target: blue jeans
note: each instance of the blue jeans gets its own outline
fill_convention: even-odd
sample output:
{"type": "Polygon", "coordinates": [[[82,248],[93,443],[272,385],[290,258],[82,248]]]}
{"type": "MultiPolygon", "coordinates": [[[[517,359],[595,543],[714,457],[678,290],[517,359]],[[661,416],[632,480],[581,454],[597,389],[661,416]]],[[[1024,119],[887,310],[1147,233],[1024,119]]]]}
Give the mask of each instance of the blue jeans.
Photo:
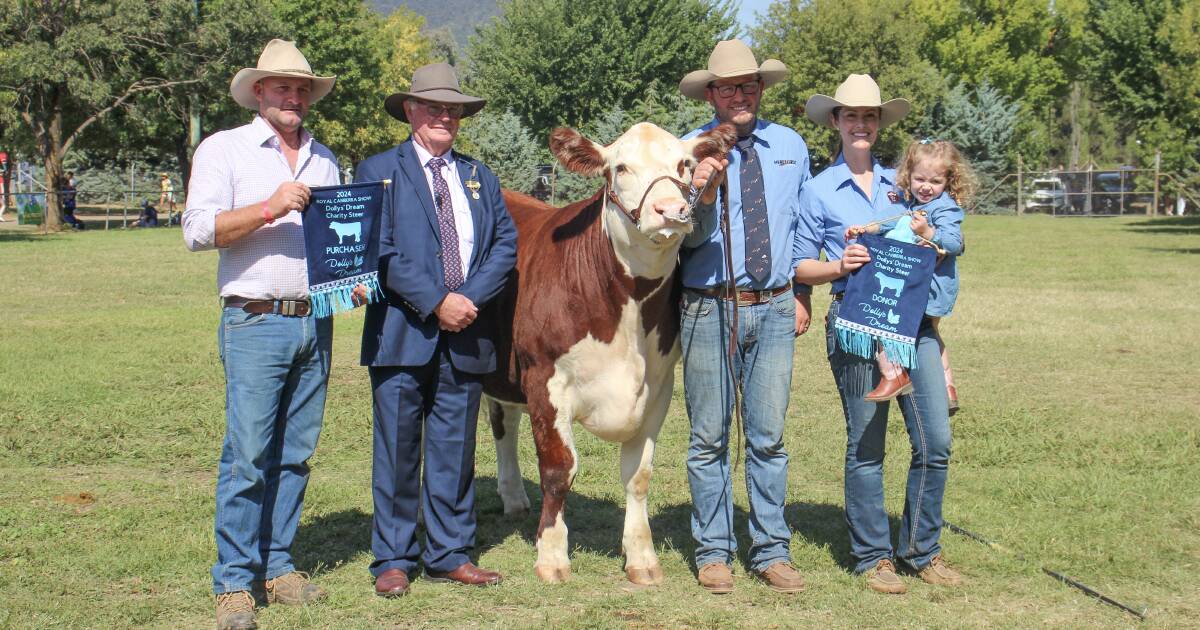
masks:
{"type": "MultiPolygon", "coordinates": [[[[750,510],[749,531],[751,536],[750,569],[762,571],[777,561],[790,561],[790,531],[784,519],[788,458],[782,439],[790,393],[793,360],[795,303],[790,290],[763,304],[738,307],[738,349],[733,358],[733,371],[741,385],[746,451],[744,463],[750,510]]],[[[731,303],[685,289],[681,319],[681,335],[686,406],[691,425],[687,464],[693,507],[691,520],[692,534],[697,543],[696,560],[698,568],[713,562],[732,563],[736,548],[733,527],[733,500],[729,445],[733,403],[732,384],[727,366],[731,303]]]]}
{"type": "Polygon", "coordinates": [[[289,550],[296,532],[309,473],[307,461],[315,450],[322,422],[331,355],[332,319],[249,314],[237,308],[224,308],[217,336],[226,379],[226,431],[218,471],[216,494],[215,538],[219,557],[212,569],[214,593],[249,590],[253,580],[271,579],[295,570],[289,550]]]}
{"type": "MultiPolygon", "coordinates": [[[[893,558],[888,516],[884,508],[883,463],[889,403],[864,402],[863,396],[877,386],[880,376],[876,361],[844,352],[838,347],[833,325],[842,302],[835,300],[831,305],[826,321],[826,340],[829,360],[841,398],[847,426],[847,447],[845,461],[845,493],[846,515],[856,574],[871,569],[880,560],[893,558]]],[[[947,393],[936,331],[925,317],[920,327],[917,338],[917,368],[909,370],[914,392],[898,399],[912,448],[903,517],[900,527],[897,558],[915,569],[925,568],[941,550],[939,540],[943,523],[942,506],[951,448],[947,393]]]]}

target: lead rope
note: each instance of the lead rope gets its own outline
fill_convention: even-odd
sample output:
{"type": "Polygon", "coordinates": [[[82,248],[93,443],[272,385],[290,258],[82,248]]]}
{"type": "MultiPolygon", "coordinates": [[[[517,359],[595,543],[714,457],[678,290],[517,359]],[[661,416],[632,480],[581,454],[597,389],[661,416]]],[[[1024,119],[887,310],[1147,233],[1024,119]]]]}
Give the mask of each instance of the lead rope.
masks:
{"type": "MultiPolygon", "coordinates": [[[[718,190],[721,200],[720,225],[723,239],[725,271],[727,292],[732,298],[732,312],[726,367],[732,385],[734,413],[736,420],[736,431],[737,443],[734,462],[730,472],[731,477],[739,466],[743,443],[744,424],[741,407],[741,388],[734,369],[734,361],[738,347],[739,311],[738,297],[733,269],[731,245],[730,217],[727,182],[722,179],[718,190]]],[[[718,298],[718,305],[723,307],[721,298],[718,298]]]]}

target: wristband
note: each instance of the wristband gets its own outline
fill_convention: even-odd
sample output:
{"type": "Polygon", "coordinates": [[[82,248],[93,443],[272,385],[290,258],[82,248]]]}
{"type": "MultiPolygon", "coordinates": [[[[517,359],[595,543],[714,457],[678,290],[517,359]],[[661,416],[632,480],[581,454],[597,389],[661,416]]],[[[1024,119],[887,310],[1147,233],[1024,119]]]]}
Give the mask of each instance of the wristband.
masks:
{"type": "Polygon", "coordinates": [[[263,219],[264,217],[265,224],[270,225],[274,223],[275,219],[270,212],[266,201],[264,201],[261,206],[263,219]]]}

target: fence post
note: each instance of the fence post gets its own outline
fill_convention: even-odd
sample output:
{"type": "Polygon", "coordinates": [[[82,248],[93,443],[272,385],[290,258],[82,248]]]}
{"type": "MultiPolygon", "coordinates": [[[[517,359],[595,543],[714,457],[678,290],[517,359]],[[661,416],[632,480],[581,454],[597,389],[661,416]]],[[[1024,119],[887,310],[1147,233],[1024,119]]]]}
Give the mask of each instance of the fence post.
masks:
{"type": "Polygon", "coordinates": [[[1158,212],[1159,198],[1159,183],[1161,163],[1161,150],[1156,150],[1154,166],[1154,178],[1153,201],[1150,216],[1157,216],[1158,212]]]}
{"type": "Polygon", "coordinates": [[[1017,181],[1016,200],[1017,205],[1016,212],[1018,215],[1022,215],[1024,211],[1023,196],[1023,159],[1020,153],[1017,157],[1017,181]]]}

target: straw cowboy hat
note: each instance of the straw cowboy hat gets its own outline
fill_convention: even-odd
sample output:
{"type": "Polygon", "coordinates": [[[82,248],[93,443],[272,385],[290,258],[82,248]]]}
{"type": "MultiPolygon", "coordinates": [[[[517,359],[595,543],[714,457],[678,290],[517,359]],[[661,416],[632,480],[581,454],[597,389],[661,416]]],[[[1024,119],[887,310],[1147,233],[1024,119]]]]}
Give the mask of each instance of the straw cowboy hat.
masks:
{"type": "Polygon", "coordinates": [[[878,84],[867,74],[851,74],[838,87],[833,97],[817,94],[810,97],[805,106],[805,112],[808,118],[817,124],[832,128],[837,128],[830,122],[830,115],[835,107],[880,107],[880,129],[900,120],[910,112],[910,104],[906,99],[896,98],[882,103],[878,84]]]}
{"type": "Polygon", "coordinates": [[[679,90],[687,97],[705,102],[705,88],[712,82],[718,79],[758,74],[764,83],[764,87],[768,87],[787,77],[788,69],[781,61],[774,59],[767,59],[760,66],[748,45],[737,39],[719,41],[710,55],[707,69],[690,72],[680,81],[679,90]]]}
{"type": "Polygon", "coordinates": [[[414,71],[410,90],[406,92],[396,92],[385,99],[385,108],[388,113],[402,122],[409,122],[402,103],[410,97],[437,103],[462,105],[464,109],[463,117],[469,117],[479,112],[487,102],[483,99],[463,94],[460,88],[456,72],[452,66],[444,63],[434,63],[420,67],[414,71]]]}
{"type": "Polygon", "coordinates": [[[266,77],[290,77],[311,79],[312,83],[310,104],[318,101],[332,90],[336,77],[332,76],[324,77],[315,75],[305,57],[295,46],[295,42],[278,39],[273,39],[264,49],[259,58],[257,68],[242,68],[231,81],[230,91],[235,101],[242,106],[256,111],[260,108],[254,93],[254,83],[266,77]]]}

